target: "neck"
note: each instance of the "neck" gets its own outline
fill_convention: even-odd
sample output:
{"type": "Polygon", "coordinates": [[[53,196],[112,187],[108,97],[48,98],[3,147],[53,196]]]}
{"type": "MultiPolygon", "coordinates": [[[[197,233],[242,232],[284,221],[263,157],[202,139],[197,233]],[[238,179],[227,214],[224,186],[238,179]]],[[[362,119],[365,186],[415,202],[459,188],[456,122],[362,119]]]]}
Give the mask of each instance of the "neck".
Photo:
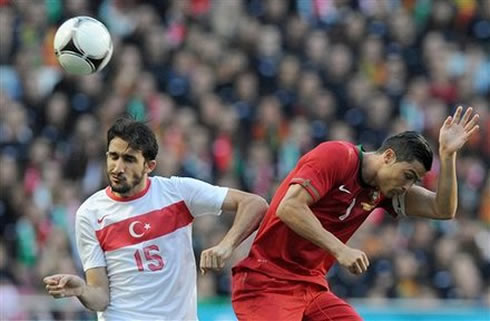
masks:
{"type": "Polygon", "coordinates": [[[361,163],[362,169],[362,175],[361,180],[362,178],[363,183],[371,187],[376,187],[376,183],[377,163],[379,162],[378,155],[374,152],[370,152],[368,153],[364,153],[363,156],[362,165],[361,163]]]}

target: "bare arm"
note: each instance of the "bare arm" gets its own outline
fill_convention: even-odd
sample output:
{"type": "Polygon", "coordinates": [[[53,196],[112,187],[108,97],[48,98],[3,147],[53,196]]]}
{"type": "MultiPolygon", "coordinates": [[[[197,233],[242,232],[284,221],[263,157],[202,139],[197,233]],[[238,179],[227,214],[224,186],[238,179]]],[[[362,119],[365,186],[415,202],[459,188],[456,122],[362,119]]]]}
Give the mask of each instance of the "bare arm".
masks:
{"type": "Polygon", "coordinates": [[[310,194],[299,184],[293,184],[287,191],[276,212],[278,217],[295,232],[318,246],[324,249],[334,256],[345,246],[341,241],[328,231],[324,229],[317,217],[313,213],[309,207],[313,200],[310,194]]]}
{"type": "Polygon", "coordinates": [[[407,215],[423,217],[435,219],[450,219],[454,218],[456,214],[458,201],[456,167],[456,156],[457,152],[464,144],[474,132],[478,131],[478,113],[471,117],[472,109],[470,106],[461,119],[462,107],[458,107],[453,117],[448,117],[441,128],[439,139],[439,153],[441,165],[438,181],[437,194],[419,186],[413,186],[407,193],[405,201],[407,215]]]}
{"type": "Polygon", "coordinates": [[[244,192],[234,189],[229,189],[222,206],[222,210],[227,211],[236,212],[234,223],[219,244],[211,248],[206,250],[201,253],[201,272],[204,273],[208,270],[213,269],[220,269],[224,267],[225,262],[231,255],[234,249],[253,232],[257,229],[268,208],[267,202],[262,198],[256,195],[244,192]]]}
{"type": "Polygon", "coordinates": [[[224,201],[222,208],[225,211],[236,211],[234,223],[221,242],[230,246],[234,249],[254,231],[257,229],[265,214],[268,208],[267,202],[262,198],[256,195],[229,188],[229,191],[224,201]]]}
{"type": "Polygon", "coordinates": [[[369,263],[367,256],[362,251],[348,247],[334,235],[325,229],[321,223],[311,210],[309,206],[313,203],[313,199],[309,193],[299,184],[295,184],[290,186],[279,206],[277,210],[277,216],[290,228],[299,235],[325,250],[335,257],[340,264],[347,268],[353,273],[359,274],[367,270],[369,263]]]}
{"type": "Polygon", "coordinates": [[[67,274],[59,274],[46,277],[43,280],[46,285],[46,288],[49,294],[56,298],[76,296],[85,307],[93,311],[104,311],[107,307],[109,303],[109,283],[105,266],[86,270],[86,282],[81,278],[79,276],[67,274]]]}

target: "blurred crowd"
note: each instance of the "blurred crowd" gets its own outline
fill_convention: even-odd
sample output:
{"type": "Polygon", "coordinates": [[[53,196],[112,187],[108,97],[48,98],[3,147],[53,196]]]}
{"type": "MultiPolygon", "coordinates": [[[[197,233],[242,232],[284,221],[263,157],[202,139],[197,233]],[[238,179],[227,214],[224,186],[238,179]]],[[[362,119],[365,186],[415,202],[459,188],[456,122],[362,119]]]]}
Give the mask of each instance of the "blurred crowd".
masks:
{"type": "MultiPolygon", "coordinates": [[[[387,135],[410,129],[424,133],[437,155],[438,128],[457,105],[473,106],[480,115],[480,129],[458,156],[459,208],[455,221],[396,220],[375,211],[350,243],[367,252],[371,266],[366,274],[358,278],[335,266],[328,277],[334,293],[344,298],[420,298],[471,299],[490,306],[490,1],[464,0],[168,0],[0,0],[0,291],[2,320],[36,318],[22,311],[21,295],[43,294],[42,276],[54,273],[83,273],[74,242],[74,216],[79,205],[91,194],[107,185],[105,172],[105,132],[118,116],[127,113],[148,123],[157,135],[160,147],[155,174],[189,176],[216,184],[243,189],[270,199],[282,178],[292,169],[300,156],[322,141],[340,139],[362,144],[367,151],[376,149],[387,135]],[[52,47],[55,30],[65,19],[80,15],[93,16],[105,23],[113,36],[114,52],[111,62],[102,72],[85,77],[68,76],[58,66],[52,47]]],[[[215,244],[232,223],[233,216],[224,214],[220,217],[203,217],[194,222],[195,253],[215,244]]],[[[246,243],[222,273],[211,273],[197,279],[200,299],[230,294],[230,266],[247,252],[246,243]]],[[[436,156],[431,170],[421,184],[434,190],[439,166],[436,156]]],[[[43,318],[69,318],[65,315],[47,314],[43,318]]]]}

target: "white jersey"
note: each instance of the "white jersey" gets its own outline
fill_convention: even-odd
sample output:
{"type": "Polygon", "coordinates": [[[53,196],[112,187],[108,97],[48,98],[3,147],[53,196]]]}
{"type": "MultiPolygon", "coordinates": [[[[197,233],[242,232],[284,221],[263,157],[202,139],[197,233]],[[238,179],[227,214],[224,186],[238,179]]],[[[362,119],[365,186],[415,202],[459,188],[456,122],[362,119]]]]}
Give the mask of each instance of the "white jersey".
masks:
{"type": "Polygon", "coordinates": [[[130,199],[120,199],[111,192],[110,188],[97,192],[84,202],[77,212],[76,223],[76,236],[78,249],[85,271],[97,267],[106,267],[109,279],[110,295],[110,303],[106,310],[98,313],[98,320],[197,320],[196,266],[191,237],[193,218],[204,214],[219,215],[228,189],[211,185],[194,179],[175,177],[169,178],[153,177],[148,180],[146,189],[130,199]]]}

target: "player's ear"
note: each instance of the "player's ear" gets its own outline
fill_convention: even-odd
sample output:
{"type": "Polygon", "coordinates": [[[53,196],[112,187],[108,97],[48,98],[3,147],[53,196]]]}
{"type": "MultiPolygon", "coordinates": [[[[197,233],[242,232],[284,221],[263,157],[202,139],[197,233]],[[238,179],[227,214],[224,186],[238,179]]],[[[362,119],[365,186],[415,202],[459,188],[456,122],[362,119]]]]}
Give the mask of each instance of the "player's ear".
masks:
{"type": "Polygon", "coordinates": [[[151,173],[154,170],[156,166],[156,160],[150,160],[146,162],[147,170],[147,174],[151,173]]]}
{"type": "Polygon", "coordinates": [[[393,149],[389,148],[383,152],[383,159],[384,163],[390,165],[396,162],[396,155],[393,149]]]}

